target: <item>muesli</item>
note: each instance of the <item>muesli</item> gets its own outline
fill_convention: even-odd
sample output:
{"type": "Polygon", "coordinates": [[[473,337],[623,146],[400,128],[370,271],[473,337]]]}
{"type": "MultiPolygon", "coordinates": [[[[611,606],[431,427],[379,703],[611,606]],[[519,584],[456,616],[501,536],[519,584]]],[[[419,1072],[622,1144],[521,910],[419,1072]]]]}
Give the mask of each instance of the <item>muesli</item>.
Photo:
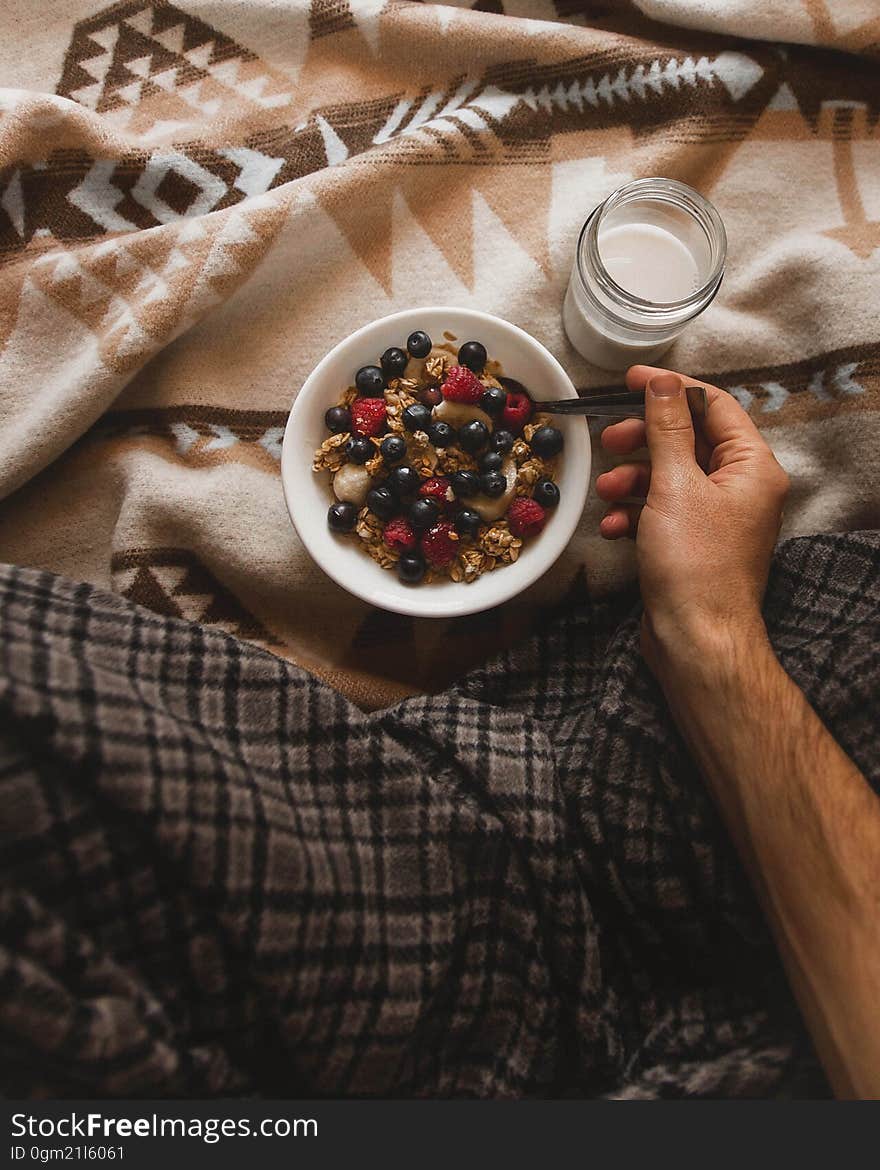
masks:
{"type": "Polygon", "coordinates": [[[329,474],[335,501],[328,510],[328,524],[333,532],[356,539],[381,567],[395,571],[402,582],[413,585],[447,579],[465,584],[517,560],[525,543],[539,535],[560,500],[556,468],[565,440],[548,415],[535,414],[531,398],[519,383],[507,378],[479,341],[467,341],[456,349],[451,333],[436,345],[424,331],[415,331],[406,339],[406,348],[389,347],[376,364],[358,368],[353,383],[324,414],[328,435],[314,455],[313,471],[329,474]]]}

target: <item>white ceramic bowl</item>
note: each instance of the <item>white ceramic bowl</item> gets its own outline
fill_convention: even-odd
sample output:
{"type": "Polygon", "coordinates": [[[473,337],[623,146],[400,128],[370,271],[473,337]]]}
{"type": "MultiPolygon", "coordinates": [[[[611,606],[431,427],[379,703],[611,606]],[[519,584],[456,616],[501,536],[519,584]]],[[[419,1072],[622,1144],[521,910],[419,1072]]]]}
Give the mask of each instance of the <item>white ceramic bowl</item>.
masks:
{"type": "Polygon", "coordinates": [[[576,390],[558,362],[540,343],[516,326],[479,311],[448,307],[429,307],[403,311],[370,323],[341,341],[317,365],[296,396],[285,431],[281,463],[282,484],[290,517],[306,548],[323,570],[343,588],[377,607],[407,615],[444,618],[469,614],[496,606],[524,590],[550,568],[570,540],[582,513],[590,482],[591,452],[587,423],[582,417],[557,417],[554,424],[565,434],[565,448],[559,462],[560,505],[550,516],[543,532],[525,546],[517,562],[485,574],[471,584],[444,582],[412,586],[401,583],[394,572],[380,568],[359,545],[359,540],[334,534],[327,526],[327,511],[333,500],[328,473],[312,473],[313,453],[328,435],[323,420],[326,409],[336,403],[353,380],[355,371],[364,364],[377,363],[381,353],[390,346],[404,346],[409,333],[421,328],[439,342],[448,331],[460,342],[478,339],[501,365],[505,374],[522,382],[537,398],[555,399],[576,397],[576,390]]]}

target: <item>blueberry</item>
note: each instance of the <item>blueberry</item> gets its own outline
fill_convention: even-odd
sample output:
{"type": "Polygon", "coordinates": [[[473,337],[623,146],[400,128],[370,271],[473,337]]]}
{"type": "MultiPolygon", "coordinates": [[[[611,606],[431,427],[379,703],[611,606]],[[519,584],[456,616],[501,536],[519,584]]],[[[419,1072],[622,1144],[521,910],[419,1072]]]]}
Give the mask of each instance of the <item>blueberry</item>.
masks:
{"type": "Polygon", "coordinates": [[[358,514],[358,507],[350,501],[340,501],[330,506],[327,518],[329,528],[335,532],[344,533],[350,532],[354,527],[358,514]]]}
{"type": "Polygon", "coordinates": [[[354,436],[348,440],[345,446],[345,453],[350,461],[357,464],[363,464],[375,454],[375,448],[368,438],[361,436],[354,436]]]}
{"type": "Polygon", "coordinates": [[[482,448],[486,443],[489,437],[489,432],[485,424],[478,420],[472,420],[460,428],[458,436],[459,446],[466,452],[473,454],[482,448]]]}
{"type": "Polygon", "coordinates": [[[487,359],[487,351],[481,343],[476,341],[470,341],[463,344],[460,348],[457,355],[459,364],[467,367],[478,376],[483,372],[487,359]]]}
{"type": "Polygon", "coordinates": [[[404,427],[411,432],[420,431],[426,431],[430,425],[432,416],[429,408],[421,403],[415,403],[406,408],[403,414],[404,427]]]}
{"type": "Polygon", "coordinates": [[[408,363],[408,356],[405,351],[397,347],[390,347],[384,351],[380,360],[382,369],[388,378],[393,378],[402,376],[408,363]]]}
{"type": "Polygon", "coordinates": [[[544,426],[537,429],[532,436],[530,444],[533,453],[542,458],[551,458],[563,451],[564,439],[561,431],[554,427],[544,426]]]}
{"type": "Polygon", "coordinates": [[[473,510],[464,508],[460,511],[455,519],[455,527],[456,531],[460,536],[467,537],[476,537],[483,522],[479,514],[473,510]]]}
{"type": "Polygon", "coordinates": [[[494,431],[491,437],[490,444],[491,450],[497,452],[504,454],[510,451],[515,441],[512,433],[503,429],[494,431]]]}
{"type": "Polygon", "coordinates": [[[422,358],[427,357],[431,350],[432,346],[431,338],[424,331],[415,331],[409,335],[406,344],[407,349],[410,355],[415,358],[422,358]]]}
{"type": "Polygon", "coordinates": [[[430,528],[440,519],[440,507],[432,498],[420,498],[410,506],[408,516],[413,529],[420,531],[430,528]]]}
{"type": "Polygon", "coordinates": [[[355,384],[360,394],[369,397],[376,397],[381,396],[386,386],[385,377],[381,369],[373,364],[359,368],[355,377],[355,384]]]}
{"type": "Polygon", "coordinates": [[[425,575],[426,565],[424,558],[419,551],[406,551],[399,558],[397,564],[397,573],[401,582],[408,584],[419,584],[425,575]]]}
{"type": "Polygon", "coordinates": [[[420,396],[421,400],[426,406],[431,407],[437,406],[443,400],[443,396],[440,390],[435,387],[431,387],[422,391],[420,396]]]}
{"type": "Polygon", "coordinates": [[[365,501],[370,510],[381,520],[391,519],[398,511],[398,500],[393,491],[387,485],[369,490],[365,501]]]}
{"type": "Polygon", "coordinates": [[[327,410],[324,417],[325,425],[331,433],[336,434],[350,430],[351,420],[350,412],[346,407],[340,406],[334,406],[327,410]]]}
{"type": "Polygon", "coordinates": [[[506,392],[498,387],[488,387],[484,392],[479,403],[480,407],[488,414],[492,417],[496,417],[501,414],[506,403],[507,397],[506,392]]]}
{"type": "Polygon", "coordinates": [[[555,508],[558,504],[560,500],[560,494],[558,486],[551,480],[545,478],[538,481],[533,490],[533,499],[544,508],[555,508]]]}
{"type": "Polygon", "coordinates": [[[446,448],[455,442],[456,438],[456,432],[450,425],[442,421],[436,421],[431,424],[428,430],[428,436],[432,444],[437,448],[446,448]]]}
{"type": "Polygon", "coordinates": [[[421,483],[421,479],[415,469],[407,465],[394,468],[388,476],[387,483],[391,490],[402,498],[414,495],[421,483]]]}
{"type": "Polygon", "coordinates": [[[484,472],[480,480],[481,491],[491,498],[497,498],[501,496],[506,489],[507,485],[506,477],[499,471],[495,470],[484,472]]]}
{"type": "Polygon", "coordinates": [[[480,493],[480,478],[474,471],[461,470],[452,474],[450,481],[453,492],[456,497],[463,498],[471,497],[480,493]]]}
{"type": "Polygon", "coordinates": [[[400,435],[392,434],[385,437],[380,446],[380,450],[384,460],[388,465],[400,463],[407,453],[407,447],[406,442],[400,435]]]}
{"type": "Polygon", "coordinates": [[[503,463],[503,455],[499,452],[489,451],[480,457],[479,464],[481,472],[495,471],[500,469],[503,463]]]}

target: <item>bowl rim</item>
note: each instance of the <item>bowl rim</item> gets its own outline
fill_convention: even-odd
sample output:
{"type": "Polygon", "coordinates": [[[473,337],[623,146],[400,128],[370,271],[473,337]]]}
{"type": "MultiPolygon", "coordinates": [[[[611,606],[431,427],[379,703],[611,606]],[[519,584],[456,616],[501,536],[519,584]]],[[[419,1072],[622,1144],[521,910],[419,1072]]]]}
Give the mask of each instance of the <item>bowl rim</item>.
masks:
{"type": "MultiPolygon", "coordinates": [[[[290,520],[306,551],[317,566],[345,591],[375,607],[407,616],[446,619],[478,613],[509,601],[530,587],[552,568],[570,542],[581,519],[589,491],[592,456],[589,431],[584,420],[581,448],[577,455],[586,465],[577,509],[565,531],[551,525],[541,536],[542,556],[534,558],[534,567],[527,568],[521,560],[517,562],[521,572],[497,582],[493,597],[487,599],[471,593],[472,586],[460,586],[461,592],[442,601],[430,586],[405,596],[377,599],[373,588],[347,579],[332,561],[317,550],[306,525],[297,525],[293,486],[295,454],[293,450],[297,418],[311,397],[320,387],[323,374],[343,348],[357,345],[358,340],[381,326],[426,314],[439,315],[447,314],[477,324],[487,321],[516,336],[529,347],[535,350],[560,380],[560,397],[577,397],[577,391],[562,365],[544,345],[522,328],[502,318],[478,309],[444,305],[426,305],[406,309],[369,321],[341,339],[323,356],[304,381],[293,401],[284,431],[281,456],[281,480],[285,503],[290,520]]],[[[505,566],[510,571],[517,566],[505,566]]]]}

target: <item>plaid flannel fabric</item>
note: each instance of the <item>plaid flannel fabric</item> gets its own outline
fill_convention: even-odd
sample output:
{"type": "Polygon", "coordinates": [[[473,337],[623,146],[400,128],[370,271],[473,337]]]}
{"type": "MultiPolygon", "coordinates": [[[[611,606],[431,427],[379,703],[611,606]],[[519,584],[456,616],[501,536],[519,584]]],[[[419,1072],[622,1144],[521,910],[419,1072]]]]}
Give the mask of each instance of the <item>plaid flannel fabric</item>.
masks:
{"type": "MultiPolygon", "coordinates": [[[[8,567],[0,571],[0,818],[2,825],[0,1016],[3,1079],[7,1092],[94,1095],[699,1095],[820,1093],[825,1090],[765,928],[716,814],[638,654],[638,614],[630,598],[561,612],[541,633],[439,695],[414,698],[368,717],[304,671],[225,635],[148,612],[114,596],[43,573],[8,567]]],[[[880,536],[868,533],[792,540],[778,550],[767,599],[767,620],[780,659],[873,785],[880,781],[876,718],[880,664],[880,536]]]]}

